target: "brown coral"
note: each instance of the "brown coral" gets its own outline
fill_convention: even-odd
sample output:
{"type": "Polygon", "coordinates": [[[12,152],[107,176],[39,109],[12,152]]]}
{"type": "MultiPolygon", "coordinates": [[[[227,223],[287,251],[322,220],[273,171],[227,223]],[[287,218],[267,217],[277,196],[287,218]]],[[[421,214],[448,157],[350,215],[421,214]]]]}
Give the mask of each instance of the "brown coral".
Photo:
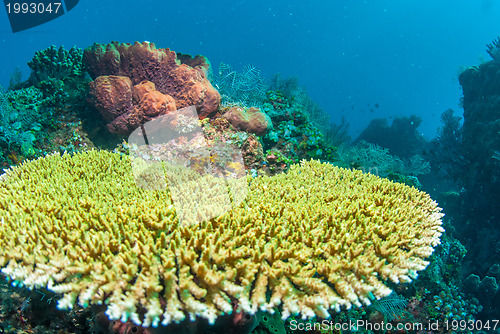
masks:
{"type": "Polygon", "coordinates": [[[234,106],[225,113],[223,117],[227,119],[236,129],[244,131],[255,134],[260,136],[265,134],[274,127],[269,116],[263,112],[258,108],[252,107],[245,110],[244,108],[238,106],[234,106]]]}
{"type": "Polygon", "coordinates": [[[220,95],[206,78],[209,67],[208,62],[204,57],[198,56],[194,58],[183,55],[181,59],[194,66],[194,68],[181,62],[177,57],[175,52],[168,49],[157,49],[153,43],[146,42],[131,44],[114,42],[106,45],[95,44],[84,51],[84,60],[90,73],[93,78],[111,75],[130,77],[131,82],[136,85],[146,80],[152,82],[158,91],[164,94],[169,95],[174,99],[177,108],[184,108],[192,105],[196,106],[200,120],[217,111],[220,101],[220,95]]]}
{"type": "Polygon", "coordinates": [[[132,82],[128,77],[111,75],[109,76],[103,76],[99,77],[94,81],[89,84],[89,92],[93,103],[96,108],[101,114],[106,121],[110,122],[121,115],[129,112],[133,109],[132,100],[132,82]]]}
{"type": "Polygon", "coordinates": [[[110,132],[121,134],[128,134],[139,126],[157,117],[176,109],[176,105],[174,99],[170,96],[157,91],[154,84],[148,81],[144,81],[132,87],[132,83],[128,77],[109,75],[111,76],[100,76],[90,84],[90,92],[91,100],[96,108],[108,123],[107,127],[110,132]]]}

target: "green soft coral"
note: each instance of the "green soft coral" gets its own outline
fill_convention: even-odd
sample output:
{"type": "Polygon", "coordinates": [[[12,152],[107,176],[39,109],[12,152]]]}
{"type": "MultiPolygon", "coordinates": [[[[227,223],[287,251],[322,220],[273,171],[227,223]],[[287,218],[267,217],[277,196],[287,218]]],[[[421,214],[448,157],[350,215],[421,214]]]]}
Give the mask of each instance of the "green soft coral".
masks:
{"type": "Polygon", "coordinates": [[[32,71],[28,82],[42,91],[44,97],[47,99],[46,104],[58,108],[62,108],[65,104],[75,105],[81,105],[85,99],[87,88],[87,81],[84,63],[83,62],[83,53],[81,49],[73,47],[68,51],[61,46],[57,48],[53,45],[45,50],[37,51],[28,65],[32,71]]]}
{"type": "Polygon", "coordinates": [[[62,46],[58,48],[53,45],[50,47],[41,51],[37,51],[28,65],[32,70],[31,79],[34,84],[51,79],[65,80],[69,78],[78,78],[85,75],[83,61],[82,63],[83,51],[73,46],[70,50],[65,50],[62,46]]]}

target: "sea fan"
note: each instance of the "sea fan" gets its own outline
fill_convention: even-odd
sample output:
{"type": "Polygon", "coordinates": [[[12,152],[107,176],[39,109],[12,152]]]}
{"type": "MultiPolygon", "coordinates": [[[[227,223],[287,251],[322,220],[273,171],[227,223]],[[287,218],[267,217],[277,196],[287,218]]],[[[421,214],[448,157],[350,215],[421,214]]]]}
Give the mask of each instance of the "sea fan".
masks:
{"type": "Polygon", "coordinates": [[[378,311],[384,316],[385,320],[389,322],[401,316],[407,306],[407,300],[403,297],[394,293],[386,297],[376,301],[373,304],[373,308],[378,311]]]}
{"type": "Polygon", "coordinates": [[[222,98],[222,105],[238,105],[246,107],[260,107],[265,97],[265,93],[267,86],[263,77],[258,69],[252,65],[245,66],[242,72],[236,72],[229,64],[221,63],[219,67],[218,75],[215,76],[214,81],[214,85],[218,90],[222,98]]]}
{"type": "Polygon", "coordinates": [[[340,124],[330,123],[325,133],[325,143],[331,147],[338,148],[341,146],[346,146],[350,143],[351,139],[349,135],[349,124],[346,120],[344,116],[342,116],[340,124]]]}
{"type": "Polygon", "coordinates": [[[297,88],[294,93],[293,98],[294,102],[308,115],[310,122],[320,130],[324,134],[328,133],[328,129],[330,122],[330,118],[329,114],[324,111],[318,104],[313,101],[307,93],[305,89],[301,88],[297,88]]]}

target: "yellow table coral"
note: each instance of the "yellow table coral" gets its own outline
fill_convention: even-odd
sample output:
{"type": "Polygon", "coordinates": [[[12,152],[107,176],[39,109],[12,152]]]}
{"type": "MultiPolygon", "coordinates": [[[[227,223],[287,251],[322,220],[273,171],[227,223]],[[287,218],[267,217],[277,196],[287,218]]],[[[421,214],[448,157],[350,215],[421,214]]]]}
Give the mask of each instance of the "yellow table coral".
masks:
{"type": "Polygon", "coordinates": [[[129,158],[103,151],[92,151],[71,156],[51,155],[8,170],[0,182],[0,264],[2,271],[14,284],[34,288],[46,288],[62,295],[58,306],[64,310],[74,305],[106,304],[109,319],[131,320],[144,326],[156,326],[199,316],[212,322],[219,316],[232,311],[231,301],[236,301],[241,309],[249,313],[281,307],[283,318],[299,312],[303,317],[328,316],[328,310],[370,303],[370,298],[382,298],[391,292],[382,281],[406,282],[416,277],[416,272],[425,268],[442,232],[440,210],[427,194],[412,188],[357,171],[346,170],[315,161],[293,166],[287,174],[250,179],[248,195],[239,207],[219,217],[194,225],[180,225],[167,189],[151,191],[137,188],[132,174],[129,158]]]}

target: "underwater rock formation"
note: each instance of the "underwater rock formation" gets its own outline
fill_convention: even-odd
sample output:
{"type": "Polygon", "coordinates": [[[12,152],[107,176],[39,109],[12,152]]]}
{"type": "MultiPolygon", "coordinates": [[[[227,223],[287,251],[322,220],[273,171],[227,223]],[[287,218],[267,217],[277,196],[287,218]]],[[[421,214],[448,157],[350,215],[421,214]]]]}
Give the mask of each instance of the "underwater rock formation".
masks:
{"type": "MultiPolygon", "coordinates": [[[[136,187],[129,157],[103,151],[90,151],[71,155],[51,155],[8,170],[0,183],[0,216],[4,217],[0,226],[0,268],[14,284],[38,289],[45,288],[63,296],[58,302],[59,309],[68,309],[77,303],[82,306],[102,305],[109,320],[131,321],[145,327],[171,324],[198,317],[212,323],[225,314],[242,311],[252,315],[261,309],[270,312],[279,306],[284,320],[294,313],[306,318],[330,316],[328,311],[370,304],[370,298],[383,298],[392,292],[383,282],[407,283],[429,264],[426,260],[440,242],[442,232],[440,208],[428,195],[416,189],[368,174],[339,168],[330,164],[311,161],[292,166],[288,172],[277,176],[253,178],[248,186],[248,195],[242,204],[221,216],[193,225],[180,224],[168,189],[149,191],[136,187]]],[[[210,180],[208,175],[191,186],[204,189],[210,180]]]]}
{"type": "Polygon", "coordinates": [[[495,314],[497,306],[500,301],[500,293],[499,295],[500,288],[498,282],[500,282],[500,264],[495,264],[490,268],[485,276],[481,279],[478,275],[470,274],[464,281],[464,287],[466,291],[473,294],[481,303],[481,304],[485,309],[485,313],[495,316],[499,313],[495,314]]]}
{"type": "MultiPolygon", "coordinates": [[[[199,118],[203,119],[217,111],[220,101],[220,95],[207,78],[209,65],[205,58],[200,56],[190,57],[183,55],[178,59],[175,52],[168,49],[157,49],[153,43],[145,42],[132,44],[115,42],[105,45],[95,44],[84,51],[83,59],[92,78],[96,79],[101,76],[119,76],[129,78],[133,86],[145,81],[149,81],[153,83],[157,91],[165,95],[171,96],[175,101],[175,105],[178,109],[191,106],[196,106],[199,118]]],[[[92,92],[92,101],[100,100],[95,97],[100,95],[98,84],[93,84],[94,88],[92,92]]],[[[133,128],[132,123],[129,127],[124,124],[116,128],[112,126],[110,130],[118,132],[125,128],[133,128]]]]}
{"type": "Polygon", "coordinates": [[[417,130],[422,121],[420,117],[413,115],[412,116],[395,118],[390,126],[389,126],[386,118],[372,120],[355,141],[357,143],[364,141],[374,144],[376,144],[389,149],[390,153],[400,157],[407,158],[417,154],[421,154],[425,144],[426,143],[423,137],[417,130]]]}
{"type": "Polygon", "coordinates": [[[459,81],[463,89],[463,100],[464,116],[462,140],[464,158],[468,162],[467,171],[463,176],[464,186],[468,194],[468,204],[472,210],[476,210],[475,217],[481,216],[483,220],[488,220],[492,217],[498,217],[498,202],[500,198],[500,88],[500,59],[495,59],[476,66],[467,68],[459,77],[459,81]]]}

